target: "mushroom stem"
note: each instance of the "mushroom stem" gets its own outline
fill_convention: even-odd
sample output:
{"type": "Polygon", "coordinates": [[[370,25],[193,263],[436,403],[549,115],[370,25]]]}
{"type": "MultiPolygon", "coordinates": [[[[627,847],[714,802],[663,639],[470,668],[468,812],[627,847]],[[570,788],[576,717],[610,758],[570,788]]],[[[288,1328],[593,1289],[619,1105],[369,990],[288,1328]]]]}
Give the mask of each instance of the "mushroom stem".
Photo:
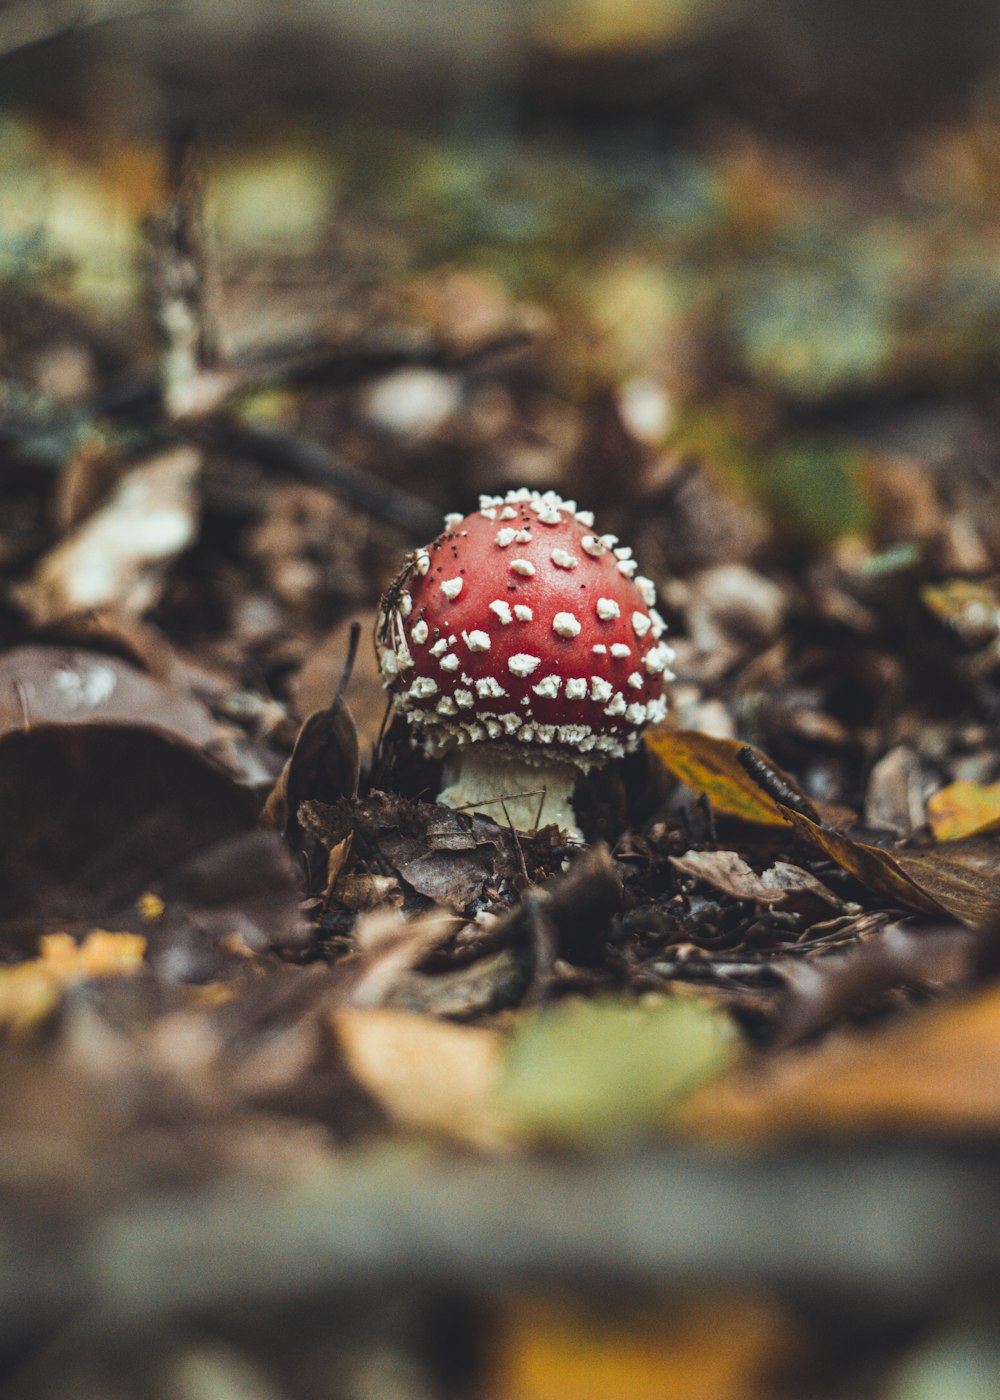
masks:
{"type": "Polygon", "coordinates": [[[528,831],[553,823],[575,835],[579,834],[572,805],[573,790],[580,770],[571,763],[523,757],[484,743],[477,743],[450,752],[445,760],[444,775],[445,785],[437,800],[451,807],[481,810],[501,824],[508,820],[518,829],[528,831]]]}

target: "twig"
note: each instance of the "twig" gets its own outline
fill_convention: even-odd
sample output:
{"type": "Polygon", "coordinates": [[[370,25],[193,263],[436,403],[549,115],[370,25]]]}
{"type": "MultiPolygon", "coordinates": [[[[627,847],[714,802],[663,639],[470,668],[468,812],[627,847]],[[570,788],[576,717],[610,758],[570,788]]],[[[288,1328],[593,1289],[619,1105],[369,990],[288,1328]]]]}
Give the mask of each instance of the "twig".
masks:
{"type": "Polygon", "coordinates": [[[533,964],[531,980],[523,998],[522,1006],[536,1005],[543,1001],[552,973],[559,946],[558,931],[547,909],[548,897],[544,891],[532,891],[523,897],[521,902],[529,931],[533,964]]]}
{"type": "MultiPolygon", "coordinates": [[[[510,792],[497,797],[477,799],[452,809],[460,812],[474,809],[478,810],[499,803],[503,805],[508,800],[512,800],[543,794],[543,800],[547,790],[543,787],[519,792],[510,792]]],[[[505,815],[507,815],[505,806],[505,815]]]]}
{"type": "Polygon", "coordinates": [[[331,712],[338,710],[343,702],[346,691],[354,668],[362,625],[356,618],[350,625],[349,632],[348,647],[337,691],[329,707],[331,712]]]}
{"type": "Polygon", "coordinates": [[[168,199],[164,211],[150,222],[150,253],[149,292],[152,316],[161,340],[161,388],[164,405],[170,417],[182,417],[197,409],[201,395],[199,382],[204,371],[217,359],[214,332],[210,329],[207,302],[207,261],[205,249],[201,169],[194,130],[180,125],[170,135],[168,147],[168,199]]]}
{"type": "Polygon", "coordinates": [[[507,808],[505,799],[500,798],[510,834],[516,850],[520,872],[527,888],[530,884],[527,868],[522,845],[518,831],[514,825],[507,808]]]}
{"type": "Polygon", "coordinates": [[[400,528],[410,536],[423,542],[437,535],[442,527],[442,516],[437,508],[383,479],[374,477],[333,454],[328,448],[313,440],[281,429],[252,427],[231,423],[193,422],[183,424],[184,434],[202,445],[224,447],[237,454],[241,454],[278,473],[323,486],[349,505],[364,511],[375,518],[400,528]]]}
{"type": "Polygon", "coordinates": [[[458,1158],[443,1165],[428,1154],[367,1152],[278,1188],[221,1183],[217,1190],[123,1204],[70,1233],[46,1216],[5,1218],[1,1243],[17,1264],[0,1277],[0,1335],[8,1343],[90,1306],[113,1318],[123,1334],[139,1320],[223,1310],[232,1315],[368,1292],[387,1296],[403,1287],[465,1289],[491,1296],[513,1289],[631,1288],[657,1295],[670,1288],[706,1284],[769,1286],[853,1306],[859,1316],[908,1315],[954,1296],[957,1280],[975,1280],[980,1288],[1000,1282],[995,1159],[985,1153],[924,1145],[876,1146],[868,1143],[735,1156],[657,1149],[580,1161],[458,1158]],[[516,1209],[499,1211],[497,1201],[516,1202],[516,1209]]]}

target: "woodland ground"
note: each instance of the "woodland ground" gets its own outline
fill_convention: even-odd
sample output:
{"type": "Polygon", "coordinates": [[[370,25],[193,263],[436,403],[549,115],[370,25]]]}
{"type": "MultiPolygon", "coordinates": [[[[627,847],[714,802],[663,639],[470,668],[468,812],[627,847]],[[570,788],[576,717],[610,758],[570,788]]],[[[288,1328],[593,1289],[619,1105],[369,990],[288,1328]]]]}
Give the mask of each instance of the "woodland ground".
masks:
{"type": "Polygon", "coordinates": [[[262,121],[204,101],[196,122],[165,120],[131,70],[89,59],[0,116],[0,1189],[2,1394],[28,1399],[535,1400],[671,1396],[718,1400],[966,1400],[999,1394],[1000,912],[1000,134],[990,87],[906,121],[833,88],[796,94],[781,64],[735,82],[729,46],[709,30],[676,75],[672,39],[640,34],[630,68],[592,36],[577,54],[539,42],[526,76],[466,129],[316,108],[262,121]],[[669,717],[637,755],[580,783],[581,843],[435,805],[439,773],[387,713],[370,640],[378,598],[407,553],[485,493],[525,484],[571,495],[628,544],[657,585],[677,657],[669,717]]]}

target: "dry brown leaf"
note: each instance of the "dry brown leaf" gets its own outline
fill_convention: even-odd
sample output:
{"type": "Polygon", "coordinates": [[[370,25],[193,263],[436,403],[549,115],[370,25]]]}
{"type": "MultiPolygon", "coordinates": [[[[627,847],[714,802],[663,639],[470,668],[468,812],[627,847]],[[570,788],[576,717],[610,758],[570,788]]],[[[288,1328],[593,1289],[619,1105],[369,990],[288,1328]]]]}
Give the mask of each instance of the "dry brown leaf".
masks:
{"type": "Polygon", "coordinates": [[[290,840],[298,833],[298,807],[307,800],[319,800],[330,803],[343,796],[355,797],[358,789],[360,765],[357,731],[351,714],[342,699],[335,699],[328,708],[315,712],[304,721],[296,738],[293,750],[267,799],[262,815],[262,821],[290,840]]]}
{"type": "Polygon", "coordinates": [[[366,912],[355,924],[354,937],[359,952],[351,958],[343,960],[339,968],[350,982],[349,1002],[356,1009],[372,1009],[383,1006],[395,990],[402,975],[410,971],[435,947],[441,944],[454,932],[457,921],[443,911],[435,911],[417,919],[405,920],[382,900],[377,907],[366,912]]]}
{"type": "Polygon", "coordinates": [[[703,881],[737,899],[750,900],[769,906],[782,906],[795,901],[796,897],[811,896],[823,903],[838,908],[844,908],[844,902],[808,872],[786,862],[778,861],[760,875],[734,851],[699,851],[691,850],[678,857],[670,857],[670,864],[683,873],[703,881]]]}
{"type": "Polygon", "coordinates": [[[945,908],[919,886],[888,851],[849,838],[836,831],[822,827],[787,808],[782,809],[798,835],[808,845],[834,860],[869,889],[903,906],[938,916],[946,914],[945,908]]]}
{"type": "Polygon", "coordinates": [[[985,843],[953,843],[949,849],[888,851],[849,838],[829,828],[821,827],[800,814],[781,808],[799,837],[812,847],[833,859],[869,889],[903,906],[939,917],[950,916],[972,927],[981,927],[996,917],[1000,904],[1000,848],[984,847],[985,843]]]}
{"type": "Polygon", "coordinates": [[[171,685],[150,676],[116,656],[82,648],[30,645],[0,654],[0,734],[46,723],[73,724],[106,722],[130,724],[166,730],[200,747],[209,746],[218,735],[209,709],[180,685],[171,685]]]}
{"type": "Polygon", "coordinates": [[[487,1106],[498,1081],[503,1041],[497,1032],[433,1020],[423,1015],[391,1010],[333,1012],[331,1022],[352,1074],[379,1103],[392,1120],[405,1127],[496,1147],[505,1139],[499,1121],[492,1116],[487,1106]]]}
{"type": "Polygon", "coordinates": [[[1000,1129],[1000,991],[994,989],[969,999],[920,1009],[879,1032],[842,1034],[812,1049],[785,1056],[759,1069],[740,1069],[693,1096],[678,1115],[679,1124],[700,1136],[742,1141],[811,1134],[825,1137],[898,1131],[944,1134],[997,1133],[1000,1129]]]}

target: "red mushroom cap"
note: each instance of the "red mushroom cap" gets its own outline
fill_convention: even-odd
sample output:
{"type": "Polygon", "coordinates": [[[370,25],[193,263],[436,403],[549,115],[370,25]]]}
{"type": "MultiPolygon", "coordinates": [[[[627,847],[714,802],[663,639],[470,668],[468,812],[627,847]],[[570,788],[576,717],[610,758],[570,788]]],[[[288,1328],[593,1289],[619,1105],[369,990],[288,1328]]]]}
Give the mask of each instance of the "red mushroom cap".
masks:
{"type": "Polygon", "coordinates": [[[465,517],[448,515],[445,530],[432,544],[414,554],[384,597],[377,638],[384,682],[433,753],[488,740],[500,746],[573,760],[582,766],[635,749],[644,726],[664,716],[663,685],[673,653],[660,639],[664,630],[650,580],[636,576],[637,564],[613,536],[595,534],[592,515],[555,495],[520,489],[501,497],[480,497],[480,509],[465,517]]]}

